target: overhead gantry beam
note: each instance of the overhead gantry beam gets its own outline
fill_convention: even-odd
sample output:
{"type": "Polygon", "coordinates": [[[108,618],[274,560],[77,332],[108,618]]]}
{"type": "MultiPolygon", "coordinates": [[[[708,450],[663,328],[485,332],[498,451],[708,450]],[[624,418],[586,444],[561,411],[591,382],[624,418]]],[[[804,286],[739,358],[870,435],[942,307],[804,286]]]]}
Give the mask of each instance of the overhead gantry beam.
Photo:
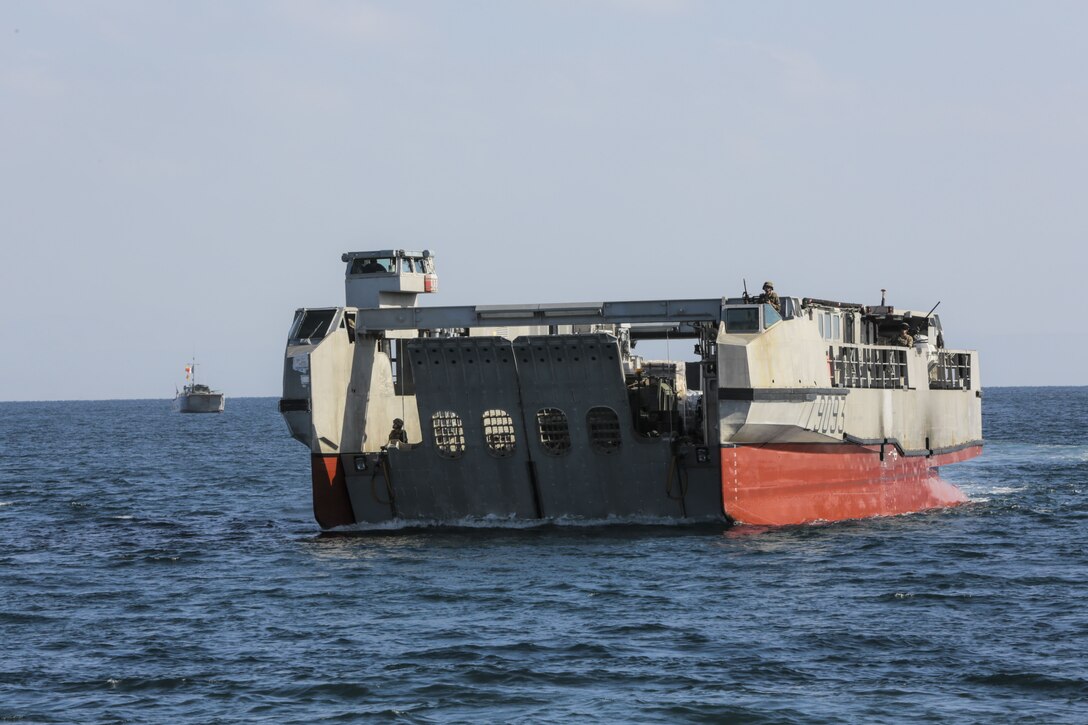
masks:
{"type": "Polygon", "coordinates": [[[705,299],[623,301],[555,304],[393,308],[357,310],[356,324],[358,330],[430,330],[437,329],[508,326],[665,323],[676,322],[720,322],[724,298],[705,299]]]}

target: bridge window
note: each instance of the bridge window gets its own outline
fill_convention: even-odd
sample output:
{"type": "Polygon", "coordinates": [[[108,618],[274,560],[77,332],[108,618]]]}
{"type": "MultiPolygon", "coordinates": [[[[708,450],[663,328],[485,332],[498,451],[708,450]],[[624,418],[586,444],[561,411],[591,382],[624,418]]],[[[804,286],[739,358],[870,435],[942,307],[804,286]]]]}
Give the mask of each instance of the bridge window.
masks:
{"type": "Polygon", "coordinates": [[[764,328],[770,328],[770,327],[783,319],[779,313],[772,305],[765,303],[762,305],[764,320],[764,328]]]}
{"type": "Polygon", "coordinates": [[[301,315],[292,338],[300,340],[311,339],[321,339],[325,336],[336,313],[336,309],[320,309],[316,310],[306,310],[301,315]]]}
{"type": "Polygon", "coordinates": [[[818,326],[821,337],[826,340],[837,340],[841,338],[842,332],[842,322],[840,316],[834,313],[822,311],[818,313],[818,326]]]}
{"type": "Polygon", "coordinates": [[[357,257],[352,262],[350,274],[354,275],[363,274],[387,273],[396,271],[396,260],[393,258],[383,258],[357,257]]]}
{"type": "Polygon", "coordinates": [[[567,417],[563,411],[555,408],[547,408],[537,411],[536,415],[541,444],[545,452],[554,455],[562,455],[570,451],[571,445],[570,432],[567,417]]]}
{"type": "Polygon", "coordinates": [[[463,423],[461,419],[456,413],[449,411],[437,411],[432,416],[432,426],[436,448],[440,456],[453,459],[462,457],[465,450],[465,440],[463,423]]]}
{"type": "Polygon", "coordinates": [[[493,409],[483,412],[483,427],[485,440],[489,450],[494,456],[503,457],[512,455],[515,449],[515,432],[513,419],[505,410],[493,409]]]}
{"type": "Polygon", "coordinates": [[[753,307],[732,308],[725,311],[726,332],[730,333],[748,333],[759,332],[760,328],[759,323],[759,307],[751,306],[753,307]]]}
{"type": "Polygon", "coordinates": [[[586,415],[587,428],[591,447],[598,452],[609,454],[617,452],[622,444],[619,419],[617,413],[609,407],[598,406],[590,409],[586,415]]]}

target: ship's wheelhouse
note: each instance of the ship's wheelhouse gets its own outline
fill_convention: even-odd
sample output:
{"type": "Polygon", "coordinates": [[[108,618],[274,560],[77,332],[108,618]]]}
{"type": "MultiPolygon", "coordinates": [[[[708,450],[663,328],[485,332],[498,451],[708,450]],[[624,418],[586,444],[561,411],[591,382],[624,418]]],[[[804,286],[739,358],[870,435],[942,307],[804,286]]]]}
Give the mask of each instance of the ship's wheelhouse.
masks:
{"type": "Polygon", "coordinates": [[[801,299],[790,297],[780,297],[780,310],[776,310],[772,305],[739,298],[731,298],[726,300],[722,308],[722,321],[728,334],[752,334],[764,332],[780,322],[798,317],[801,313],[801,299]]]}

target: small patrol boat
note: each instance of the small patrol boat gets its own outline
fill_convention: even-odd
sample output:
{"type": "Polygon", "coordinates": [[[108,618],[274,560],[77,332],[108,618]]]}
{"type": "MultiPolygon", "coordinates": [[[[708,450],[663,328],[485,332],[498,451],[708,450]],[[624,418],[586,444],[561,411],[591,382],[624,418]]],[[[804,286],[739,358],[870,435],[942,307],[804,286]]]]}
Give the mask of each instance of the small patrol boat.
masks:
{"type": "Polygon", "coordinates": [[[225,404],[225,395],[221,392],[213,390],[208,386],[196,382],[196,365],[195,361],[185,366],[186,382],[181,391],[176,391],[175,407],[179,413],[218,413],[223,412],[225,404]]]}
{"type": "Polygon", "coordinates": [[[772,285],[760,296],[544,304],[417,307],[418,296],[438,291],[435,258],[429,251],[380,250],[346,253],[346,306],[297,309],[288,337],[280,409],[291,435],[310,449],[314,514],[322,529],[366,523],[538,520],[710,520],[762,525],[781,525],[901,514],[965,502],[965,494],[939,477],[939,468],[977,456],[982,451],[981,394],[978,353],[947,348],[939,313],[878,305],[776,295],[772,285]],[[693,360],[649,360],[635,353],[638,343],[649,340],[693,343],[693,360]]]}

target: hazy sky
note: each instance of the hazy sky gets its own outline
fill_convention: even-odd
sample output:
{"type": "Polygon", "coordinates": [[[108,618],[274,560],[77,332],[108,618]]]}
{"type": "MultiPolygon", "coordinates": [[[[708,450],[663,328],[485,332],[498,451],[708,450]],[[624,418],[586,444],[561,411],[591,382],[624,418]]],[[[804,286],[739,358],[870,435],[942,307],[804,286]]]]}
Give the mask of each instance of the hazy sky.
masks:
{"type": "Polygon", "coordinates": [[[655,0],[520,2],[196,2],[3,0],[0,4],[0,327],[4,342],[0,400],[171,398],[194,351],[206,381],[232,395],[279,395],[285,335],[296,307],[343,304],[343,251],[395,247],[435,251],[442,290],[426,304],[487,304],[734,295],[770,277],[782,294],[876,303],[884,286],[893,305],[925,309],[940,301],[948,346],[980,349],[984,385],[1088,384],[1084,239],[1088,230],[1088,2],[714,2],[655,0]]]}

